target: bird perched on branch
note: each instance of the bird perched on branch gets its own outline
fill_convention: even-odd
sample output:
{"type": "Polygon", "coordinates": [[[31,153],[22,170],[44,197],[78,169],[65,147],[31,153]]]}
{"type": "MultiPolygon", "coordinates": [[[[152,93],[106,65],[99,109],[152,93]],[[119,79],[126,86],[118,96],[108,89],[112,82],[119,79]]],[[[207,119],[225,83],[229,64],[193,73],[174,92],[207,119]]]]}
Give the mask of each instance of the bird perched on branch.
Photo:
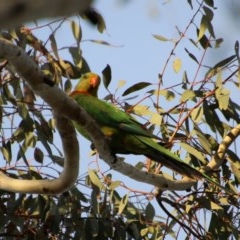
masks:
{"type": "MultiPolygon", "coordinates": [[[[183,161],[178,157],[155,140],[159,140],[159,138],[151,133],[141,124],[129,114],[104,101],[98,99],[97,94],[100,83],[100,77],[94,73],[85,73],[80,79],[74,90],[70,95],[96,122],[107,139],[108,140],[111,152],[114,155],[118,153],[121,154],[127,154],[144,155],[152,160],[157,162],[179,173],[180,174],[196,180],[204,178],[209,181],[214,182],[208,176],[200,172],[183,161]]],[[[89,135],[81,126],[74,122],[76,129],[86,138],[91,141],[89,135]]]]}

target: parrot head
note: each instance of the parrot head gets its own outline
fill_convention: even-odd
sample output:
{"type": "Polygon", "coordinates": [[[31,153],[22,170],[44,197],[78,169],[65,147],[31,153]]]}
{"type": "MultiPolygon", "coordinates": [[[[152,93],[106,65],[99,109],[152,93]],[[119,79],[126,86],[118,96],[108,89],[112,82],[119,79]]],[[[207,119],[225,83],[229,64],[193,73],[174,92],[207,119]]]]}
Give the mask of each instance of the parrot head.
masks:
{"type": "Polygon", "coordinates": [[[97,92],[101,81],[100,77],[97,74],[90,72],[83,74],[80,79],[74,90],[70,95],[71,96],[81,93],[91,95],[95,97],[97,97],[97,92]]]}

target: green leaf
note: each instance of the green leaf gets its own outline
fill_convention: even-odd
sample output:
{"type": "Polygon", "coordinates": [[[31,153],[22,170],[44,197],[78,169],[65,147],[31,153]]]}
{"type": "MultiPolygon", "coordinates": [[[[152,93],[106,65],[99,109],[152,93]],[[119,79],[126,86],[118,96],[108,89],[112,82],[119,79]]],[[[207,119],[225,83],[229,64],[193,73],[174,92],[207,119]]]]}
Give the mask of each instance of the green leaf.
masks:
{"type": "Polygon", "coordinates": [[[43,145],[47,151],[50,156],[52,156],[52,152],[50,147],[46,139],[46,137],[44,133],[43,134],[42,126],[36,121],[35,120],[35,124],[37,132],[38,140],[40,140],[43,145]]]}
{"type": "Polygon", "coordinates": [[[239,49],[239,41],[236,41],[235,44],[234,48],[236,55],[237,58],[240,65],[239,49]]]}
{"type": "Polygon", "coordinates": [[[237,179],[240,184],[240,162],[230,162],[230,164],[232,171],[234,175],[237,179]]]}
{"type": "Polygon", "coordinates": [[[190,145],[186,143],[181,142],[180,145],[180,146],[186,150],[186,151],[194,156],[200,161],[205,164],[206,162],[206,161],[203,156],[202,153],[201,153],[193,147],[190,145]]]}
{"type": "Polygon", "coordinates": [[[41,121],[41,125],[39,125],[41,128],[42,133],[45,137],[45,138],[48,142],[53,143],[53,132],[51,128],[49,126],[48,122],[44,119],[42,117],[41,121]]]}
{"type": "Polygon", "coordinates": [[[192,0],[187,0],[188,4],[190,5],[191,9],[193,9],[192,0]]]}
{"type": "Polygon", "coordinates": [[[82,53],[80,48],[76,47],[69,47],[68,49],[72,57],[74,63],[77,67],[81,68],[82,64],[82,53]]]}
{"type": "Polygon", "coordinates": [[[164,96],[167,101],[170,101],[174,99],[175,97],[175,93],[173,91],[167,90],[163,89],[165,90],[161,90],[159,91],[159,95],[160,95],[164,96]]]}
{"type": "Polygon", "coordinates": [[[185,50],[188,54],[190,58],[194,60],[198,65],[199,63],[196,57],[185,48],[185,50]]]}
{"type": "Polygon", "coordinates": [[[40,148],[37,148],[37,146],[34,150],[34,158],[37,162],[42,164],[43,162],[44,155],[40,148]]]}
{"type": "Polygon", "coordinates": [[[205,15],[203,15],[201,20],[200,27],[198,34],[198,41],[203,37],[207,29],[208,25],[208,20],[205,15]]]}
{"type": "Polygon", "coordinates": [[[126,206],[128,202],[128,194],[124,195],[124,196],[121,200],[119,204],[118,213],[119,215],[122,214],[122,213],[126,206]]]}
{"type": "Polygon", "coordinates": [[[204,0],[204,1],[208,6],[213,7],[214,7],[214,0],[204,0]]]}
{"type": "Polygon", "coordinates": [[[152,85],[151,83],[147,82],[140,82],[138,83],[133,85],[126,90],[124,92],[122,95],[123,96],[125,96],[131,93],[138,91],[151,85],[152,85]]]}
{"type": "Polygon", "coordinates": [[[103,45],[109,46],[113,46],[116,47],[116,46],[109,43],[109,42],[102,40],[91,39],[87,40],[87,41],[98,44],[103,45]]]}
{"type": "Polygon", "coordinates": [[[59,59],[58,50],[57,44],[54,34],[50,34],[49,38],[51,43],[51,47],[53,52],[57,59],[59,59]]]}
{"type": "Polygon", "coordinates": [[[195,131],[199,141],[201,145],[208,154],[210,155],[212,154],[212,150],[216,150],[214,149],[212,149],[212,147],[208,140],[208,139],[205,134],[202,133],[201,129],[197,127],[197,125],[194,126],[194,131],[195,131]]]}
{"type": "Polygon", "coordinates": [[[8,163],[10,163],[12,159],[11,143],[9,140],[7,143],[3,143],[3,146],[1,148],[2,153],[5,159],[8,163]]]}
{"type": "Polygon", "coordinates": [[[117,88],[119,88],[123,87],[126,83],[126,81],[124,80],[119,80],[117,86],[117,88]]]}
{"type": "Polygon", "coordinates": [[[163,41],[172,41],[172,40],[160,35],[154,35],[152,36],[158,40],[163,41]]]}
{"type": "Polygon", "coordinates": [[[213,18],[214,14],[212,10],[208,7],[207,6],[203,6],[203,9],[205,13],[207,18],[209,21],[210,22],[213,18]]]}
{"type": "Polygon", "coordinates": [[[220,89],[218,88],[215,93],[215,95],[219,105],[219,109],[222,110],[227,110],[228,108],[230,97],[230,91],[228,89],[224,88],[220,89]]]}
{"type": "Polygon", "coordinates": [[[227,159],[230,163],[230,164],[232,171],[238,182],[239,184],[240,182],[240,160],[238,156],[233,152],[232,153],[229,149],[227,153],[228,155],[227,159]]]}
{"type": "Polygon", "coordinates": [[[20,145],[19,146],[19,150],[17,156],[17,161],[21,158],[22,158],[24,162],[26,165],[26,166],[30,167],[26,157],[25,155],[25,151],[26,151],[25,147],[24,147],[20,145]]]}
{"type": "Polygon", "coordinates": [[[98,195],[94,189],[93,190],[91,194],[91,205],[95,214],[98,215],[99,213],[99,206],[98,199],[98,195]]]}
{"type": "Polygon", "coordinates": [[[140,233],[142,237],[143,237],[148,234],[149,230],[148,226],[147,228],[145,228],[141,229],[140,233]]]}
{"type": "Polygon", "coordinates": [[[72,88],[72,82],[68,79],[67,79],[64,84],[64,91],[68,94],[69,94],[72,88]]]}
{"type": "Polygon", "coordinates": [[[188,72],[184,71],[182,81],[182,88],[186,90],[187,89],[187,85],[189,82],[188,78],[187,73],[188,72]]]}
{"type": "Polygon", "coordinates": [[[152,204],[151,205],[150,201],[146,207],[145,213],[147,221],[148,220],[153,220],[153,219],[155,216],[155,210],[152,204]]]}
{"type": "Polygon", "coordinates": [[[199,123],[200,123],[202,119],[203,115],[203,109],[200,105],[200,107],[198,107],[192,110],[191,115],[190,113],[191,119],[194,121],[192,122],[199,123]]]}
{"type": "MultiPolygon", "coordinates": [[[[199,40],[200,43],[203,49],[205,49],[209,47],[212,47],[208,37],[204,34],[199,40]]],[[[199,30],[197,27],[197,34],[199,34],[199,30]]]]}
{"type": "Polygon", "coordinates": [[[110,84],[111,80],[111,68],[107,63],[107,65],[103,70],[102,72],[103,76],[103,82],[106,89],[107,89],[109,84],[110,84]]]}
{"type": "Polygon", "coordinates": [[[17,104],[17,108],[19,115],[23,118],[21,119],[25,119],[29,118],[29,113],[25,103],[18,102],[17,104]]]}
{"type": "Polygon", "coordinates": [[[216,39],[215,42],[215,48],[219,48],[222,42],[224,41],[223,38],[218,38],[220,39],[216,39]]]}
{"type": "MultiPolygon", "coordinates": [[[[208,30],[213,38],[215,39],[216,37],[214,31],[214,29],[212,23],[209,23],[208,28],[208,30]]],[[[209,43],[209,45],[210,45],[210,44],[209,43]]]]}
{"type": "Polygon", "coordinates": [[[36,134],[35,136],[33,132],[26,132],[25,135],[25,140],[23,146],[26,150],[28,147],[35,147],[37,140],[36,134]]]}
{"type": "Polygon", "coordinates": [[[135,105],[133,108],[133,112],[137,115],[143,116],[146,115],[151,115],[152,113],[151,109],[150,111],[149,108],[149,107],[145,105],[143,105],[137,104],[139,105],[135,105]]]}
{"type": "Polygon", "coordinates": [[[182,95],[180,99],[180,102],[185,102],[189,100],[194,100],[196,96],[195,92],[192,90],[188,90],[190,89],[186,90],[185,90],[182,95]]]}
{"type": "Polygon", "coordinates": [[[62,157],[60,157],[56,155],[48,155],[48,156],[53,162],[54,163],[55,163],[62,167],[64,166],[64,158],[62,157]]]}
{"type": "Polygon", "coordinates": [[[175,73],[179,73],[182,67],[182,62],[180,58],[176,58],[173,62],[173,68],[175,72],[175,73]]]}
{"type": "Polygon", "coordinates": [[[211,148],[213,151],[217,151],[218,150],[219,144],[215,138],[209,134],[205,134],[205,136],[207,140],[208,144],[210,144],[211,148]]]}
{"type": "Polygon", "coordinates": [[[215,120],[213,112],[208,105],[208,102],[207,101],[203,101],[203,111],[206,122],[213,132],[216,132],[215,124],[215,120]]]}
{"type": "Polygon", "coordinates": [[[121,186],[121,181],[112,181],[114,182],[110,182],[112,183],[108,186],[110,190],[113,190],[120,186],[121,186]]]}
{"type": "Polygon", "coordinates": [[[208,71],[206,75],[206,78],[209,78],[217,74],[221,69],[222,68],[226,66],[233,61],[236,57],[236,55],[233,55],[227,58],[222,60],[216,64],[215,65],[215,66],[208,71]]]}
{"type": "Polygon", "coordinates": [[[73,34],[74,37],[77,43],[78,48],[82,37],[82,33],[81,26],[74,21],[71,21],[71,26],[73,34]]]}
{"type": "Polygon", "coordinates": [[[150,117],[149,122],[158,126],[160,126],[162,122],[162,118],[163,119],[161,115],[157,113],[153,113],[152,115],[151,113],[151,119],[150,117]]]}
{"type": "Polygon", "coordinates": [[[94,171],[90,169],[89,168],[88,173],[89,177],[92,183],[100,189],[103,189],[104,187],[103,183],[101,182],[95,171],[94,171]]]}
{"type": "Polygon", "coordinates": [[[73,64],[69,61],[65,60],[61,60],[56,62],[58,63],[58,64],[61,70],[62,75],[65,77],[67,77],[72,79],[76,79],[81,77],[82,73],[81,69],[73,64]]]}
{"type": "Polygon", "coordinates": [[[106,29],[106,25],[104,20],[103,17],[94,9],[90,8],[88,9],[84,12],[85,13],[80,15],[85,19],[86,19],[92,23],[93,25],[97,25],[97,28],[100,33],[101,33],[106,29]]]}
{"type": "Polygon", "coordinates": [[[80,190],[79,192],[79,189],[75,186],[71,188],[70,191],[73,195],[77,197],[77,199],[78,199],[86,203],[90,202],[88,200],[80,190]]]}

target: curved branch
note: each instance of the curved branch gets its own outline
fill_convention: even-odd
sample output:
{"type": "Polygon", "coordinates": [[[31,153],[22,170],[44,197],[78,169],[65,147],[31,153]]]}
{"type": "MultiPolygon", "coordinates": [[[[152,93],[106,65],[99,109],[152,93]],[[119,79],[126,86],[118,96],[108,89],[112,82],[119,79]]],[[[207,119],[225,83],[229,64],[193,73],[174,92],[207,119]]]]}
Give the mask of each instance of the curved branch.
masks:
{"type": "Polygon", "coordinates": [[[224,157],[226,152],[229,147],[233,142],[240,134],[240,124],[239,124],[231,130],[223,139],[221,143],[220,143],[217,151],[210,161],[207,166],[202,169],[206,172],[211,171],[215,169],[217,169],[222,165],[224,161],[224,157]]]}
{"type": "Polygon", "coordinates": [[[49,180],[26,180],[16,179],[9,177],[2,172],[0,172],[0,189],[10,191],[12,192],[25,193],[54,194],[59,194],[71,188],[74,184],[78,176],[79,166],[79,147],[74,127],[70,121],[61,115],[55,114],[56,121],[58,130],[62,141],[64,154],[65,154],[64,168],[58,179],[49,180]]]}
{"type": "Polygon", "coordinates": [[[127,176],[140,182],[143,182],[154,185],[154,186],[159,188],[161,190],[186,190],[191,188],[193,186],[192,185],[197,181],[192,179],[185,177],[180,180],[174,180],[170,177],[158,174],[151,173],[136,169],[135,167],[130,164],[129,164],[118,159],[116,163],[110,163],[106,161],[114,170],[118,171],[127,176]]]}
{"type": "Polygon", "coordinates": [[[72,13],[79,12],[84,12],[91,4],[92,0],[57,0],[59,1],[53,0],[34,0],[36,1],[28,0],[18,0],[12,1],[0,0],[0,29],[8,28],[11,27],[18,26],[23,23],[29,21],[33,21],[39,18],[53,17],[74,14],[72,13]]]}
{"type": "MultiPolygon", "coordinates": [[[[115,170],[136,180],[157,186],[162,189],[177,190],[184,190],[189,188],[193,185],[194,181],[186,178],[176,181],[166,177],[166,176],[149,173],[138,170],[131,165],[121,161],[120,159],[116,159],[111,153],[108,144],[99,128],[93,119],[91,119],[81,107],[61,90],[48,79],[47,80],[42,71],[22,49],[14,45],[10,42],[4,39],[0,39],[0,55],[8,60],[10,64],[14,67],[16,72],[28,83],[32,90],[51,106],[55,113],[59,113],[66,118],[76,121],[86,129],[90,136],[99,153],[106,163],[110,165],[115,170]]],[[[62,140],[67,142],[62,144],[72,144],[71,140],[67,141],[63,136],[62,140]]],[[[68,153],[65,149],[66,161],[69,161],[68,153]]],[[[69,149],[72,153],[73,150],[69,149]]]]}

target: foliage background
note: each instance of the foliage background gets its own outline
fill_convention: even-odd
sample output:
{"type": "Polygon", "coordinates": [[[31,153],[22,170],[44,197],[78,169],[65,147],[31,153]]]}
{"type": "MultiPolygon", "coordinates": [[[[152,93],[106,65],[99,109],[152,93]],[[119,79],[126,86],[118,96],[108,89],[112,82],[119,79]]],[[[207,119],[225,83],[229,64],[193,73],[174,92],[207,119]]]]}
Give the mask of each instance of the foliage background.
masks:
{"type": "MultiPolygon", "coordinates": [[[[73,62],[72,54],[77,54],[76,49],[80,43],[83,56],[91,70],[100,74],[110,64],[112,79],[107,89],[102,86],[100,97],[110,96],[109,100],[121,107],[136,105],[134,111],[139,115],[142,122],[161,123],[163,127],[154,129],[156,133],[160,132],[165,141],[174,136],[174,146],[172,150],[180,154],[187,161],[192,161],[195,166],[205,165],[214,153],[223,136],[239,122],[239,106],[238,102],[239,76],[235,75],[227,79],[239,66],[236,44],[234,25],[227,23],[231,17],[222,19],[221,4],[215,10],[211,1],[204,1],[204,7],[197,11],[199,4],[195,1],[185,2],[185,10],[179,10],[177,1],[161,4],[155,1],[149,1],[148,5],[142,1],[138,4],[134,1],[124,2],[117,1],[111,7],[105,2],[97,2],[96,7],[102,15],[107,25],[106,31],[102,34],[78,17],[74,18],[61,19],[52,24],[47,21],[39,21],[38,25],[30,24],[24,32],[13,31],[8,33],[11,39],[24,48],[63,89],[68,93],[75,82],[66,78],[62,82],[60,76],[68,76],[75,67],[70,68],[68,62],[60,62],[60,58],[73,62]],[[205,14],[207,23],[212,24],[216,38],[211,37],[212,49],[200,44],[194,45],[198,38],[196,27],[200,29],[203,14],[205,14]],[[189,115],[187,110],[193,109],[216,85],[223,91],[206,99],[204,108],[200,106],[189,115]],[[123,96],[127,89],[138,82],[149,82],[153,85],[123,96]],[[144,98],[158,87],[160,73],[162,78],[160,108],[155,108],[159,97],[156,93],[149,98],[144,98]],[[229,90],[234,103],[226,106],[229,90]],[[216,39],[224,38],[224,42],[215,49],[216,39]],[[179,35],[189,24],[189,28],[182,39],[179,35]],[[207,74],[211,69],[218,72],[211,77],[207,74]],[[231,27],[233,34],[229,37],[225,31],[231,27]],[[79,22],[82,29],[82,35],[77,33],[79,22]],[[191,20],[194,13],[198,13],[192,24],[191,20]],[[197,161],[193,155],[198,156],[202,161],[197,161]],[[36,44],[37,39],[42,40],[42,44],[36,44]],[[59,60],[51,61],[50,55],[59,60]],[[214,19],[209,19],[212,11],[214,19]],[[31,38],[33,33],[38,39],[31,38]],[[215,108],[216,115],[211,115],[215,108]],[[206,133],[211,135],[210,141],[206,133]]],[[[75,188],[60,196],[51,197],[47,196],[23,195],[1,192],[1,237],[65,239],[106,239],[110,237],[114,239],[123,239],[127,237],[135,239],[155,239],[180,238],[181,234],[202,239],[214,238],[225,239],[230,238],[237,239],[239,232],[239,199],[211,186],[200,183],[189,192],[168,192],[160,193],[155,200],[156,191],[152,186],[136,183],[112,171],[95,156],[90,158],[88,144],[83,143],[81,154],[81,174],[75,188]]],[[[62,165],[61,152],[50,109],[39,98],[35,104],[37,111],[30,111],[24,98],[26,89],[23,82],[15,80],[14,70],[6,68],[3,63],[2,80],[2,139],[3,169],[14,177],[33,178],[57,177],[62,165]]],[[[236,165],[224,164],[220,173],[215,173],[214,177],[221,180],[222,184],[237,190],[239,178],[238,172],[239,160],[236,141],[228,154],[236,165]]],[[[172,173],[150,162],[146,166],[139,162],[140,158],[131,157],[126,157],[126,161],[136,164],[140,168],[154,172],[165,171],[172,173]]],[[[207,28],[204,37],[209,40],[211,32],[207,28]]],[[[75,64],[80,68],[81,64],[75,57],[75,64]]],[[[86,64],[80,71],[87,71],[86,64]]],[[[109,75],[105,73],[106,79],[110,80],[109,75]]],[[[235,2],[226,6],[234,6],[235,2]]]]}

